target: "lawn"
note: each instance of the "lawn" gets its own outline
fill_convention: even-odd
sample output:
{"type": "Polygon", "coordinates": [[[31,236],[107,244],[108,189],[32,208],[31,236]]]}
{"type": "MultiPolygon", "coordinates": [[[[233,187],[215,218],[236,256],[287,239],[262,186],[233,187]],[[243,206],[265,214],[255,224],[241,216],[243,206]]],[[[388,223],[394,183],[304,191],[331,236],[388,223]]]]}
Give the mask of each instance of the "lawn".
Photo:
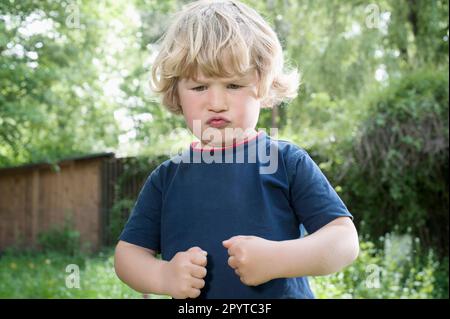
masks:
{"type": "MultiPolygon", "coordinates": [[[[329,276],[310,278],[312,288],[317,298],[448,298],[448,258],[440,261],[431,253],[417,254],[417,250],[400,245],[400,240],[387,237],[383,240],[388,244],[385,249],[376,249],[374,243],[367,241],[361,241],[361,250],[357,261],[343,271],[329,276]]],[[[63,253],[51,252],[42,253],[34,252],[5,252],[0,257],[0,298],[109,298],[142,299],[143,295],[134,291],[119,280],[115,273],[113,263],[114,249],[108,248],[94,255],[77,254],[73,257],[63,253]]],[[[147,298],[169,298],[168,296],[150,295],[147,298]]]]}
{"type": "MultiPolygon", "coordinates": [[[[33,253],[6,253],[0,259],[0,298],[122,298],[143,299],[142,294],[135,292],[120,281],[115,273],[113,263],[113,249],[107,249],[93,256],[81,255],[72,257],[59,253],[47,253],[43,254],[33,253]],[[77,269],[79,269],[79,282],[75,278],[77,269]]],[[[150,298],[164,298],[164,296],[149,295],[150,298]]]]}

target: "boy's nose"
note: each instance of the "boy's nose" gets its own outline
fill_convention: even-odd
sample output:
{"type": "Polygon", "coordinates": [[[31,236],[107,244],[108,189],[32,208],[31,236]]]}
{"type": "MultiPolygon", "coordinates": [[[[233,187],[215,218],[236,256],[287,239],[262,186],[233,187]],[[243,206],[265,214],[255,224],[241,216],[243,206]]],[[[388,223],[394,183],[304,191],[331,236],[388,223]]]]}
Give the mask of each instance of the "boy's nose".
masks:
{"type": "Polygon", "coordinates": [[[219,89],[212,89],[207,93],[209,93],[208,100],[208,107],[210,111],[219,112],[227,109],[224,93],[219,89]]]}
{"type": "Polygon", "coordinates": [[[213,104],[210,104],[209,109],[209,111],[218,112],[219,112],[227,110],[227,106],[226,108],[225,103],[217,103],[213,104]]]}

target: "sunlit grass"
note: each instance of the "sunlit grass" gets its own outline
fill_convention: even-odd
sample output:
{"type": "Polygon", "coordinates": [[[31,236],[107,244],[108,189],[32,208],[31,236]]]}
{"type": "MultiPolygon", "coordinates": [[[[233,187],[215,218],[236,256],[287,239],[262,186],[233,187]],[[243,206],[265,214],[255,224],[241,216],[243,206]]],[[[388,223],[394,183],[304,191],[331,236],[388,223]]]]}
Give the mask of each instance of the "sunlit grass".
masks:
{"type": "MultiPolygon", "coordinates": [[[[60,253],[7,253],[0,257],[0,298],[109,298],[142,299],[143,295],[133,290],[120,281],[115,273],[113,265],[113,250],[108,250],[93,256],[82,255],[74,257],[64,255],[60,253]],[[79,267],[79,283],[73,277],[75,268],[79,267]],[[77,265],[73,268],[67,269],[67,265],[77,265]]],[[[167,296],[150,295],[149,298],[167,298],[167,296]]]]}

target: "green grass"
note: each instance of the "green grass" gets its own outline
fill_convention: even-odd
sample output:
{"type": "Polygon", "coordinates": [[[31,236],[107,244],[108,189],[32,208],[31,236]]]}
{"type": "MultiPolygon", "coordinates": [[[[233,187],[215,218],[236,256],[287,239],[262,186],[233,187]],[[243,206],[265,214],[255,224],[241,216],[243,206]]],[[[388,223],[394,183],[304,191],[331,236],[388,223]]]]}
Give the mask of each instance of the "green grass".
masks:
{"type": "MultiPolygon", "coordinates": [[[[327,276],[311,278],[310,283],[317,298],[330,298],[337,299],[346,298],[369,299],[417,299],[448,298],[448,258],[438,261],[432,252],[419,254],[417,250],[401,244],[396,239],[397,247],[386,249],[376,249],[374,243],[367,241],[360,243],[360,253],[358,259],[351,265],[340,272],[327,276]]],[[[388,237],[385,241],[391,241],[388,237]]]]}
{"type": "MultiPolygon", "coordinates": [[[[385,244],[385,249],[376,249],[374,243],[362,240],[360,254],[356,262],[342,271],[329,276],[310,278],[312,288],[317,298],[448,298],[448,258],[438,261],[432,253],[426,252],[420,253],[407,238],[387,236],[383,240],[385,244]]],[[[113,249],[109,248],[95,255],[76,254],[73,258],[61,252],[10,252],[3,254],[0,258],[0,298],[121,298],[143,299],[142,294],[134,291],[119,280],[115,273],[113,265],[113,249]],[[66,267],[71,264],[77,265],[79,269],[79,288],[68,288],[65,281],[74,274],[66,271],[66,267]]],[[[167,296],[149,295],[148,298],[170,298],[167,296]]],[[[69,279],[69,284],[74,282],[69,279]]]]}
{"type": "MultiPolygon", "coordinates": [[[[94,256],[82,255],[72,257],[59,253],[38,253],[34,252],[22,253],[6,253],[0,259],[0,298],[111,298],[142,299],[143,295],[133,290],[120,281],[115,273],[113,265],[113,250],[109,249],[94,256]],[[70,288],[66,285],[66,281],[71,285],[77,282],[72,279],[74,274],[73,270],[66,271],[66,267],[71,264],[77,265],[79,269],[79,288],[70,288]]],[[[168,298],[165,296],[149,295],[149,298],[168,298]]]]}

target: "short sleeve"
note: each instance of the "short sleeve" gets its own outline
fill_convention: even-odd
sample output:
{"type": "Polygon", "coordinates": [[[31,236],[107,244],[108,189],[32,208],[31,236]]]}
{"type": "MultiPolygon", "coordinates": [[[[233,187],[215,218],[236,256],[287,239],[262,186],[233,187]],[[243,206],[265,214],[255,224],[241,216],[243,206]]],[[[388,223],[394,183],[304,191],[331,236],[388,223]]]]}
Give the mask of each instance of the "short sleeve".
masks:
{"type": "Polygon", "coordinates": [[[338,217],[347,216],[353,219],[353,217],[350,213],[347,208],[316,163],[312,159],[305,150],[299,149],[290,156],[291,165],[288,165],[292,178],[290,182],[290,196],[291,204],[301,224],[303,224],[307,232],[311,234],[338,217]]]}
{"type": "Polygon", "coordinates": [[[160,252],[160,235],[162,196],[159,172],[158,167],[150,175],[146,181],[140,193],[130,216],[119,238],[120,240],[160,252]]]}

